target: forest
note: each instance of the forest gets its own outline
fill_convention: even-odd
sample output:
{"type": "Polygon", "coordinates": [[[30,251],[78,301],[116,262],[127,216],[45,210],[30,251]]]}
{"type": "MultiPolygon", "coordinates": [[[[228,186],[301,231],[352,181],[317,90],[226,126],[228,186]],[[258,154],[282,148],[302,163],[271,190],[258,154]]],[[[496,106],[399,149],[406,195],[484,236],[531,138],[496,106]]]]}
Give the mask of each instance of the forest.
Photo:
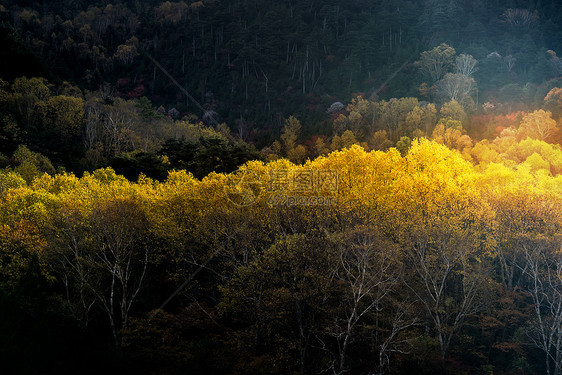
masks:
{"type": "Polygon", "coordinates": [[[166,1],[0,0],[0,372],[8,374],[371,374],[562,374],[562,60],[562,6],[555,1],[405,0],[236,0],[166,1]]]}

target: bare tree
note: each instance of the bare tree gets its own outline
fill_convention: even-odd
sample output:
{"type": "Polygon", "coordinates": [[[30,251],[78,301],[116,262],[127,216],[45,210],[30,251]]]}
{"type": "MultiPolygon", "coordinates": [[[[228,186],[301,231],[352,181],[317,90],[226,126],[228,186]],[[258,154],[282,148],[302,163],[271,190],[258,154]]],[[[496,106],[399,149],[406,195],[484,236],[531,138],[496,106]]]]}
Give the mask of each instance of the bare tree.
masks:
{"type": "Polygon", "coordinates": [[[339,354],[339,375],[347,371],[346,358],[349,347],[355,337],[355,328],[365,318],[369,315],[377,321],[377,327],[372,335],[375,340],[379,353],[379,373],[383,373],[388,368],[390,359],[390,352],[399,351],[403,343],[397,336],[406,328],[414,324],[415,320],[406,313],[405,305],[394,300],[393,294],[397,293],[399,286],[402,282],[402,264],[397,246],[384,238],[375,229],[367,227],[358,227],[342,235],[337,240],[339,248],[339,265],[335,279],[344,287],[342,302],[343,316],[336,319],[336,324],[331,333],[337,339],[339,354]],[[391,311],[394,315],[391,321],[380,322],[377,316],[383,309],[387,312],[391,311]]]}
{"type": "Polygon", "coordinates": [[[527,278],[527,291],[531,294],[534,304],[535,316],[527,333],[533,345],[542,350],[545,355],[546,374],[558,375],[562,373],[562,257],[559,242],[550,235],[539,235],[528,237],[520,242],[525,255],[525,263],[521,266],[527,278]]]}
{"type": "Polygon", "coordinates": [[[524,256],[519,243],[519,239],[517,234],[523,229],[518,224],[526,222],[520,216],[518,211],[507,205],[506,202],[499,200],[492,203],[497,216],[500,227],[497,238],[497,245],[495,248],[496,258],[499,265],[501,278],[507,290],[511,291],[520,284],[521,278],[525,271],[525,267],[521,268],[522,260],[524,256]]]}
{"type": "Polygon", "coordinates": [[[406,281],[425,309],[431,321],[440,345],[440,356],[444,359],[454,337],[462,326],[467,318],[477,312],[478,306],[478,296],[484,280],[481,263],[473,260],[471,254],[476,246],[476,238],[469,228],[462,229],[450,227],[446,224],[442,223],[428,228],[413,229],[411,236],[411,244],[407,250],[409,261],[415,272],[417,277],[406,281]]]}
{"type": "Polygon", "coordinates": [[[530,10],[517,8],[515,9],[509,8],[502,14],[501,18],[508,24],[512,26],[519,27],[528,27],[536,23],[539,20],[538,11],[531,12],[530,10]]]}
{"type": "Polygon", "coordinates": [[[461,74],[447,73],[443,79],[438,82],[438,90],[444,102],[447,102],[451,100],[455,100],[461,104],[466,102],[469,98],[476,86],[475,80],[468,76],[461,74]]]}
{"type": "Polygon", "coordinates": [[[124,151],[128,138],[131,133],[131,129],[136,117],[131,108],[131,104],[119,99],[115,100],[114,105],[107,105],[99,98],[94,97],[87,101],[85,107],[86,119],[83,139],[85,147],[92,150],[98,144],[103,145],[104,150],[107,154],[112,155],[124,151]]]}
{"type": "Polygon", "coordinates": [[[478,62],[472,55],[462,54],[457,56],[455,61],[456,69],[456,73],[462,75],[466,77],[471,77],[478,69],[476,66],[478,62]]]}
{"type": "Polygon", "coordinates": [[[101,115],[101,111],[99,105],[96,105],[95,100],[89,100],[85,106],[85,126],[83,134],[83,139],[84,147],[88,150],[93,149],[98,142],[101,142],[101,136],[102,130],[100,129],[101,125],[99,120],[101,115]]]}
{"type": "Polygon", "coordinates": [[[57,252],[58,272],[66,290],[69,305],[74,306],[74,310],[83,314],[78,318],[85,319],[96,302],[107,315],[116,348],[120,347],[118,332],[127,326],[130,311],[141,289],[147,271],[149,260],[149,241],[147,241],[147,223],[144,213],[136,203],[129,200],[113,199],[98,204],[91,213],[85,216],[76,210],[62,211],[60,216],[54,223],[53,234],[61,238],[60,244],[64,246],[57,252]]]}
{"type": "Polygon", "coordinates": [[[390,358],[392,353],[408,354],[405,348],[410,346],[409,338],[404,338],[402,333],[411,328],[419,324],[419,319],[412,310],[412,305],[407,301],[398,301],[398,299],[393,299],[388,309],[393,313],[392,318],[388,320],[388,326],[386,330],[379,329],[375,331],[375,338],[378,348],[378,353],[379,365],[376,373],[381,375],[389,371],[390,366],[390,358]]]}
{"type": "Polygon", "coordinates": [[[511,55],[508,55],[504,57],[504,60],[507,71],[510,73],[512,72],[515,65],[517,59],[511,55]]]}
{"type": "Polygon", "coordinates": [[[64,307],[67,313],[80,324],[81,328],[86,328],[90,321],[90,314],[96,303],[96,297],[92,292],[90,286],[95,284],[94,270],[83,260],[87,259],[88,247],[85,243],[88,237],[85,228],[79,224],[85,221],[84,215],[79,210],[70,210],[63,207],[58,215],[54,216],[53,221],[50,226],[50,232],[53,245],[53,269],[58,279],[64,285],[64,307]]]}
{"type": "Polygon", "coordinates": [[[528,114],[523,118],[520,125],[520,129],[525,131],[527,136],[543,141],[549,141],[557,135],[559,131],[556,121],[552,117],[552,113],[549,111],[545,111],[541,109],[528,114]]]}

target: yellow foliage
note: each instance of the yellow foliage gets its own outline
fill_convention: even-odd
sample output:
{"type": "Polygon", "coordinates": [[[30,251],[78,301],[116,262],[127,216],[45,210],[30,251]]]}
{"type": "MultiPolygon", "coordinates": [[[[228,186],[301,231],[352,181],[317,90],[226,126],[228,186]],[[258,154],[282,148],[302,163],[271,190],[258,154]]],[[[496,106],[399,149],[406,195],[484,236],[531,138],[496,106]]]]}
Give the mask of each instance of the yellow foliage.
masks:
{"type": "Polygon", "coordinates": [[[556,121],[552,119],[552,113],[541,109],[525,115],[522,120],[520,126],[520,130],[525,135],[529,137],[543,141],[547,141],[555,137],[558,132],[556,121]]]}
{"type": "Polygon", "coordinates": [[[546,171],[546,173],[550,174],[550,164],[545,160],[538,154],[534,153],[528,157],[527,158],[527,159],[519,166],[523,168],[527,168],[531,171],[529,172],[546,171]]]}
{"type": "MultiPolygon", "coordinates": [[[[220,243],[228,249],[228,238],[239,231],[238,224],[249,220],[274,232],[280,216],[286,215],[293,220],[312,226],[322,217],[344,224],[346,218],[359,216],[385,233],[393,233],[399,241],[416,241],[423,237],[432,241],[449,235],[459,243],[468,237],[470,246],[463,256],[474,256],[481,260],[485,256],[493,256],[489,250],[499,239],[489,234],[494,226],[508,225],[498,212],[511,207],[521,215],[532,214],[553,225],[562,219],[546,202],[562,203],[562,152],[559,147],[534,139],[476,143],[474,147],[462,144],[460,129],[446,128],[442,124],[434,130],[435,140],[414,139],[404,157],[395,147],[385,151],[367,151],[359,145],[352,145],[298,165],[284,158],[269,162],[251,161],[240,167],[239,173],[251,172],[261,184],[262,193],[254,204],[244,207],[235,206],[225,195],[225,187],[230,175],[212,173],[200,181],[185,171],[172,171],[164,182],[160,183],[142,175],[133,184],[109,168],[100,169],[80,177],[67,173],[37,176],[28,186],[13,170],[0,173],[0,222],[10,227],[23,220],[42,230],[48,222],[69,212],[81,212],[85,218],[103,202],[119,199],[134,201],[144,211],[153,234],[182,249],[196,241],[206,244],[205,251],[220,243]],[[328,171],[337,171],[337,201],[328,206],[291,208],[268,204],[266,193],[273,174],[280,171],[328,171]],[[456,148],[470,151],[475,164],[467,160],[456,148]],[[529,204],[535,205],[534,211],[522,207],[529,204]]],[[[452,244],[447,251],[456,251],[452,244]]]]}
{"type": "Polygon", "coordinates": [[[443,123],[439,123],[435,128],[432,135],[433,140],[439,143],[443,144],[452,149],[455,149],[461,151],[467,148],[472,148],[472,142],[471,138],[467,135],[462,133],[462,127],[445,126],[443,123]]]}

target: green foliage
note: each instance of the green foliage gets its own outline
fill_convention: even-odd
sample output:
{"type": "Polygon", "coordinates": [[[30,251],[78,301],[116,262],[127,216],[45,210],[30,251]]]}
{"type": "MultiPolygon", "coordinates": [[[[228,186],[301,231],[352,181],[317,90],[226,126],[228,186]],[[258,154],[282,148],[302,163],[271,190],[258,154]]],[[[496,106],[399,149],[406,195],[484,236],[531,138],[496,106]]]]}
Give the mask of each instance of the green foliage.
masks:
{"type": "Polygon", "coordinates": [[[446,103],[442,106],[439,112],[441,119],[450,120],[458,121],[464,124],[468,121],[468,117],[466,113],[461,104],[457,101],[453,99],[446,103]]]}
{"type": "Polygon", "coordinates": [[[161,118],[162,114],[158,113],[157,110],[146,96],[144,96],[139,99],[135,105],[136,105],[136,107],[140,109],[140,114],[141,118],[145,119],[154,118],[161,118]]]}
{"type": "Polygon", "coordinates": [[[420,68],[430,79],[432,84],[441,79],[445,74],[453,68],[454,64],[454,58],[456,53],[455,49],[443,42],[441,45],[435,47],[431,50],[421,53],[419,62],[418,63],[420,68]]]}
{"type": "Polygon", "coordinates": [[[84,117],[84,101],[80,98],[60,95],[49,98],[49,100],[40,104],[39,110],[39,114],[47,130],[55,130],[67,141],[71,141],[77,138],[82,133],[82,124],[84,117]]]}
{"type": "Polygon", "coordinates": [[[396,148],[403,156],[407,154],[412,142],[412,140],[408,137],[404,136],[400,138],[396,144],[396,148]]]}
{"type": "Polygon", "coordinates": [[[240,166],[246,162],[252,160],[260,159],[260,155],[256,150],[244,143],[231,141],[219,136],[201,136],[198,140],[190,141],[177,141],[171,140],[166,142],[162,148],[161,153],[168,158],[169,163],[165,168],[172,169],[184,169],[194,174],[196,177],[201,178],[212,172],[226,173],[235,171],[240,166]]]}
{"type": "Polygon", "coordinates": [[[119,174],[124,176],[131,181],[136,181],[141,173],[151,178],[162,181],[167,177],[169,171],[172,167],[163,157],[152,153],[144,153],[127,154],[121,154],[111,159],[110,166],[119,174]]]}
{"type": "MultiPolygon", "coordinates": [[[[219,307],[223,314],[229,314],[235,322],[241,321],[254,336],[252,342],[247,344],[259,353],[264,350],[276,348],[272,360],[280,364],[280,372],[296,371],[299,367],[289,359],[297,358],[302,350],[309,350],[311,334],[318,332],[317,321],[322,314],[327,296],[331,274],[337,259],[333,251],[334,247],[322,236],[314,235],[293,235],[279,240],[247,267],[239,267],[230,282],[222,289],[223,301],[219,307]]],[[[307,368],[306,358],[300,357],[300,369],[307,368]]],[[[257,371],[249,367],[249,371],[257,371]]]]}
{"type": "Polygon", "coordinates": [[[38,153],[34,152],[23,146],[19,146],[10,160],[10,163],[16,173],[20,175],[29,184],[34,178],[42,175],[43,173],[54,174],[55,170],[48,158],[38,153]]]}

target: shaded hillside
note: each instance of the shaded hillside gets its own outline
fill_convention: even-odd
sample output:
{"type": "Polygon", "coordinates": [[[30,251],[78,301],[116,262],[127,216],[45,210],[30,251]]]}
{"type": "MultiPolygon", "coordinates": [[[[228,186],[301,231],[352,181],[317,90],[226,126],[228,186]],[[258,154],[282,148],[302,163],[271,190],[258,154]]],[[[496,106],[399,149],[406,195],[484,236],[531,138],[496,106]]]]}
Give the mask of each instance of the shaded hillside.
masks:
{"type": "MultiPolygon", "coordinates": [[[[512,1],[508,5],[498,1],[365,1],[247,1],[158,2],[136,1],[108,2],[21,2],[5,1],[1,12],[3,21],[14,26],[23,42],[45,61],[55,75],[89,89],[97,89],[102,82],[110,82],[123,97],[148,96],[156,105],[202,116],[202,110],[182,93],[146,55],[151,55],[207,110],[213,110],[234,129],[247,133],[251,128],[280,129],[280,118],[297,115],[309,126],[323,119],[327,108],[336,100],[345,101],[356,91],[385,98],[419,95],[418,88],[423,79],[414,64],[421,52],[446,41],[459,52],[473,55],[481,63],[476,77],[482,99],[509,95],[501,89],[507,85],[539,84],[559,74],[561,67],[546,50],[562,53],[561,8],[557,2],[512,1]]],[[[22,76],[24,68],[10,63],[6,78],[22,76]]]]}

